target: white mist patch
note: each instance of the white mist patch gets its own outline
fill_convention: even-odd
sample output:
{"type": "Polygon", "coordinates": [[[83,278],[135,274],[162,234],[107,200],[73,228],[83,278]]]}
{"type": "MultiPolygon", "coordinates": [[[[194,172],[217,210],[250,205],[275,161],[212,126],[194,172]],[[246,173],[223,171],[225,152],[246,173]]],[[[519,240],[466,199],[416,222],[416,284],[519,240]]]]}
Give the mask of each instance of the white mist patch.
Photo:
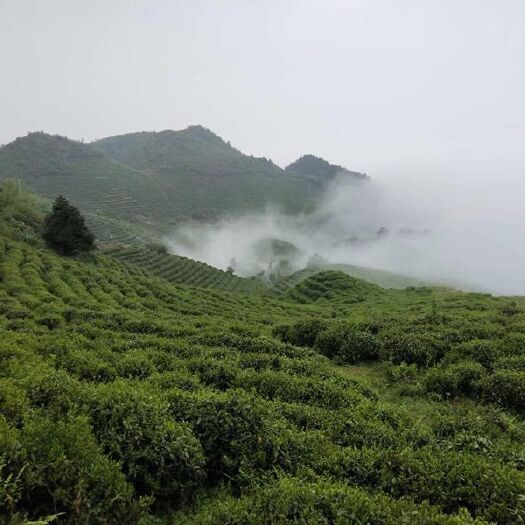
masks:
{"type": "Polygon", "coordinates": [[[330,187],[314,212],[308,215],[290,216],[273,209],[258,213],[225,219],[214,224],[184,224],[167,241],[172,252],[206,262],[223,270],[232,264],[237,275],[251,276],[262,272],[286,259],[290,271],[304,268],[311,256],[318,254],[331,263],[342,263],[389,271],[433,283],[503,294],[525,294],[525,242],[512,211],[505,208],[505,203],[519,204],[515,195],[512,200],[505,191],[496,191],[488,185],[483,187],[464,178],[461,185],[429,174],[420,179],[401,177],[380,183],[376,181],[357,183],[339,179],[330,187]],[[273,239],[288,250],[285,254],[261,251],[260,247],[273,239]]]}
{"type": "MultiPolygon", "coordinates": [[[[186,224],[180,227],[168,241],[170,249],[175,253],[206,262],[211,265],[225,270],[234,261],[236,274],[243,276],[251,276],[265,270],[270,262],[278,262],[274,259],[261,257],[257,252],[257,248],[262,242],[273,239],[289,242],[296,246],[299,239],[297,223],[297,219],[292,219],[273,210],[268,210],[263,213],[247,215],[241,217],[225,219],[215,224],[186,224]]],[[[306,260],[300,263],[305,264],[306,260]]]]}

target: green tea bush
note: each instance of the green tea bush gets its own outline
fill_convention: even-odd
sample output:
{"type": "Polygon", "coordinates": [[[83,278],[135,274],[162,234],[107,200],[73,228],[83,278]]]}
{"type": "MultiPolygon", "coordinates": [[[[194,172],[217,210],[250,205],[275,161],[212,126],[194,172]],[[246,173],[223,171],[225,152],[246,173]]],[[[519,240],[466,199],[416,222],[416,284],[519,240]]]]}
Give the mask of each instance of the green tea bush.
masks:
{"type": "Polygon", "coordinates": [[[525,355],[516,355],[514,356],[509,356],[498,358],[495,362],[493,367],[497,370],[502,369],[506,369],[518,371],[525,371],[525,355]]]}
{"type": "Polygon", "coordinates": [[[488,522],[473,519],[464,509],[454,516],[446,516],[441,510],[426,503],[416,504],[407,500],[395,500],[383,494],[373,494],[362,489],[321,479],[317,481],[309,481],[285,476],[276,482],[256,489],[250,494],[238,499],[227,496],[210,501],[201,506],[194,515],[181,515],[178,521],[182,524],[214,525],[220,523],[256,525],[296,523],[305,524],[354,524],[358,525],[373,524],[395,525],[409,523],[413,525],[463,525],[474,524],[481,525],[488,522]]]}
{"type": "Polygon", "coordinates": [[[139,494],[151,495],[160,500],[182,501],[190,496],[195,488],[199,486],[203,478],[204,458],[200,444],[187,425],[173,422],[169,415],[167,404],[151,392],[144,390],[136,383],[118,381],[114,383],[103,384],[90,388],[84,401],[84,409],[89,416],[95,436],[108,456],[121,464],[124,472],[139,494]]]}
{"type": "Polygon", "coordinates": [[[327,323],[324,319],[312,318],[314,319],[306,319],[292,325],[278,325],[273,330],[273,334],[279,337],[284,341],[297,346],[306,346],[313,347],[320,332],[326,329],[327,323]]]}
{"type": "Polygon", "coordinates": [[[113,356],[108,352],[104,352],[94,351],[90,349],[71,348],[63,352],[58,353],[56,361],[57,366],[64,369],[70,374],[80,379],[98,382],[113,381],[117,376],[117,371],[114,364],[113,356]]]}
{"type": "Polygon", "coordinates": [[[362,330],[356,326],[352,326],[345,323],[333,323],[327,328],[319,333],[315,342],[315,347],[318,352],[341,363],[345,363],[352,364],[360,362],[375,360],[378,358],[379,346],[376,336],[366,330],[362,330]]]}
{"type": "Polygon", "coordinates": [[[476,361],[480,363],[489,370],[492,369],[494,363],[500,355],[500,349],[497,340],[489,340],[475,339],[470,341],[462,343],[455,348],[452,355],[459,360],[463,359],[476,361]]]}
{"type": "Polygon", "coordinates": [[[427,392],[433,392],[439,394],[444,397],[458,396],[462,395],[467,396],[474,396],[478,394],[480,390],[480,383],[487,373],[481,364],[471,361],[463,361],[451,365],[434,367],[429,369],[423,380],[424,386],[427,392]]]}
{"type": "Polygon", "coordinates": [[[170,404],[170,411],[176,420],[187,421],[202,444],[206,459],[206,469],[210,479],[238,479],[240,470],[249,471],[269,468],[278,461],[278,435],[282,425],[280,418],[264,403],[256,397],[241,390],[235,390],[223,394],[213,393],[201,393],[191,394],[180,391],[171,391],[167,397],[170,404]]]}
{"type": "Polygon", "coordinates": [[[462,452],[446,451],[429,447],[425,447],[418,450],[401,450],[345,449],[339,458],[326,458],[327,473],[355,484],[364,484],[387,493],[396,498],[407,497],[419,502],[428,501],[432,504],[438,505],[447,513],[456,512],[462,507],[466,508],[475,516],[498,523],[517,523],[525,518],[525,502],[522,497],[525,486],[525,473],[510,469],[475,455],[462,452]]]}
{"type": "Polygon", "coordinates": [[[24,414],[28,408],[29,404],[26,392],[21,388],[10,378],[0,378],[0,413],[12,424],[17,425],[21,423],[24,414]]]}
{"type": "Polygon", "coordinates": [[[87,419],[80,417],[70,417],[60,420],[53,420],[35,414],[24,426],[20,437],[31,463],[24,472],[24,481],[31,490],[28,499],[22,498],[20,508],[31,508],[31,515],[35,516],[59,513],[64,513],[66,521],[71,523],[88,524],[96,522],[117,523],[136,523],[145,502],[141,503],[134,499],[132,486],[127,483],[117,463],[112,462],[103,455],[90,430],[87,419]]]}
{"type": "Polygon", "coordinates": [[[145,379],[156,371],[155,367],[150,358],[143,352],[139,350],[133,350],[123,354],[117,362],[116,365],[116,372],[119,377],[130,379],[145,379]]]}
{"type": "Polygon", "coordinates": [[[388,368],[388,375],[390,379],[396,382],[411,383],[415,383],[418,377],[418,368],[416,364],[410,364],[402,363],[398,365],[393,365],[388,368]]]}
{"type": "Polygon", "coordinates": [[[274,328],[273,333],[284,341],[299,346],[313,347],[320,353],[341,363],[354,363],[374,360],[378,358],[379,345],[375,334],[366,328],[358,325],[352,325],[346,322],[330,322],[320,319],[310,319],[290,325],[280,325],[274,328]]]}
{"type": "Polygon", "coordinates": [[[442,359],[447,349],[447,344],[431,333],[427,332],[419,333],[411,331],[408,326],[403,329],[399,328],[391,328],[381,334],[381,347],[379,352],[381,360],[397,364],[404,363],[427,367],[433,365],[442,359]]]}
{"type": "Polygon", "coordinates": [[[173,370],[160,373],[153,374],[148,378],[148,382],[160,391],[164,391],[176,388],[189,391],[195,391],[201,389],[203,386],[198,377],[185,370],[173,370]]]}
{"type": "Polygon", "coordinates": [[[57,414],[66,414],[71,409],[76,406],[78,400],[81,396],[81,386],[77,380],[62,370],[56,370],[47,366],[40,366],[42,367],[21,368],[20,373],[24,375],[18,379],[18,382],[25,391],[30,404],[33,407],[42,408],[57,414]]]}
{"type": "Polygon", "coordinates": [[[204,385],[211,386],[220,390],[225,390],[233,386],[238,372],[237,368],[227,362],[222,362],[218,360],[202,358],[203,359],[195,359],[190,362],[188,366],[190,371],[195,374],[204,385]]]}
{"type": "Polygon", "coordinates": [[[485,399],[499,404],[506,407],[520,411],[525,410],[525,372],[512,370],[499,370],[485,378],[481,386],[485,399]]]}
{"type": "MultiPolygon", "coordinates": [[[[349,406],[353,406],[362,399],[365,391],[354,383],[343,384],[334,377],[326,380],[290,375],[282,372],[270,371],[255,373],[248,371],[244,371],[236,378],[236,386],[248,390],[253,390],[266,399],[283,401],[291,403],[296,402],[336,409],[349,406]]],[[[372,396],[371,392],[365,392],[372,396]]]]}
{"type": "Polygon", "coordinates": [[[26,453],[20,441],[19,431],[7,422],[8,421],[0,414],[0,524],[7,524],[13,521],[21,498],[24,487],[23,480],[23,473],[25,469],[26,453]]]}

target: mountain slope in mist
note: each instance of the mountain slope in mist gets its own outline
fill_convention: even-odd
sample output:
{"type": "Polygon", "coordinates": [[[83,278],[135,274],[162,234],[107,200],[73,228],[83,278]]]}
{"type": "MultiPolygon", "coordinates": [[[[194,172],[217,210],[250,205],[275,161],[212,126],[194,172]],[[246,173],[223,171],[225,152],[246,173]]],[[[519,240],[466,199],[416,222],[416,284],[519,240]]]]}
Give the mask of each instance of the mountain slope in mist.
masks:
{"type": "Polygon", "coordinates": [[[319,195],[319,188],[313,181],[296,177],[293,173],[285,171],[266,158],[258,158],[243,154],[211,131],[201,126],[191,126],[181,131],[166,130],[159,132],[141,132],[106,138],[95,142],[93,146],[115,160],[150,174],[164,190],[177,210],[185,215],[188,220],[214,220],[223,216],[262,210],[270,205],[287,212],[298,212],[310,210],[319,195]]]}
{"type": "MultiPolygon", "coordinates": [[[[176,224],[187,221],[212,221],[222,217],[263,210],[269,206],[287,213],[311,211],[325,189],[318,184],[321,174],[327,181],[335,171],[345,170],[316,158],[318,166],[313,171],[303,162],[296,166],[304,170],[290,168],[285,171],[267,159],[243,154],[221,138],[202,126],[192,126],[182,131],[142,132],[106,138],[89,144],[73,141],[65,137],[48,135],[42,132],[30,133],[0,148],[0,178],[18,178],[43,196],[52,198],[62,193],[85,213],[131,222],[153,232],[166,232],[176,224]],[[319,166],[330,168],[322,175],[319,166]]],[[[346,170],[350,175],[361,176],[346,170]]]]}
{"type": "Polygon", "coordinates": [[[361,181],[369,179],[366,174],[349,170],[342,166],[330,163],[324,159],[308,154],[301,157],[289,165],[284,169],[289,173],[304,178],[308,179],[320,185],[326,185],[334,180],[338,176],[346,177],[350,180],[361,181]]]}

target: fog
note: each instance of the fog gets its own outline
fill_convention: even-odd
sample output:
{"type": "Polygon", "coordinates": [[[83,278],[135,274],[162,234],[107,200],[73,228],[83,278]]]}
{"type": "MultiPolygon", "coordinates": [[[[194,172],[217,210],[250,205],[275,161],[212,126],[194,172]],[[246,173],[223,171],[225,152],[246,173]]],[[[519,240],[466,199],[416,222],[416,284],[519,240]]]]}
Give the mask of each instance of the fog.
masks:
{"type": "Polygon", "coordinates": [[[320,255],[329,263],[342,263],[390,271],[431,283],[448,285],[462,289],[512,295],[525,294],[525,239],[523,233],[524,216],[522,202],[523,193],[514,193],[518,186],[512,176],[502,176],[488,184],[466,174],[456,179],[427,171],[424,177],[417,178],[414,173],[398,173],[396,177],[359,183],[349,182],[348,177],[340,177],[328,189],[313,213],[300,216],[290,216],[275,208],[269,208],[261,213],[225,218],[214,224],[183,224],[167,240],[172,252],[198,259],[220,268],[234,267],[236,274],[247,277],[267,270],[271,261],[273,268],[283,259],[290,263],[287,272],[304,268],[314,254],[320,255]],[[284,255],[273,253],[264,243],[272,238],[292,244],[298,249],[284,255]]]}

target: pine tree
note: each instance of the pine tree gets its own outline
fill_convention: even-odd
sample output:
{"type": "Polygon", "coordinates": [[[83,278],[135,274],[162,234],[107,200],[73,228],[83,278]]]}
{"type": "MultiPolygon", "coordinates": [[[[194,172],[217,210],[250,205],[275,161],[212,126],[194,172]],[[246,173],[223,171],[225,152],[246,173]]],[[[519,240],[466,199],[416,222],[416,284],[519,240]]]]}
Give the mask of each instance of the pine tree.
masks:
{"type": "Polygon", "coordinates": [[[45,219],[45,228],[43,237],[49,247],[63,255],[72,255],[79,252],[88,251],[95,247],[93,235],[86,226],[83,217],[77,208],[73,206],[61,195],[56,198],[51,212],[45,219]]]}

